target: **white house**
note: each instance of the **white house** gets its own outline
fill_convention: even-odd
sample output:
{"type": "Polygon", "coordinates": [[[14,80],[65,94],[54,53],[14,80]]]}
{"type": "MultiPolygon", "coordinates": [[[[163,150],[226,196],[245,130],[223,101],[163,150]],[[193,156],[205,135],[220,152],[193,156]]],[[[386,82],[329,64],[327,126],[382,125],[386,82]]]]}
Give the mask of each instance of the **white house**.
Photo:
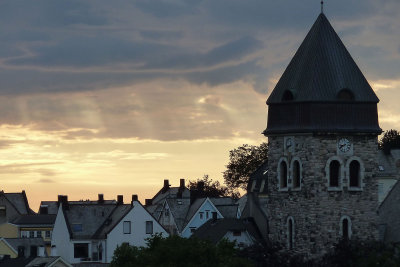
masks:
{"type": "Polygon", "coordinates": [[[168,235],[167,231],[163,228],[151,214],[147,212],[138,200],[136,195],[133,195],[131,204],[123,204],[123,197],[119,195],[117,203],[88,201],[76,202],[68,202],[67,197],[63,196],[61,199],[53,231],[52,242],[52,255],[62,257],[72,264],[83,262],[95,262],[108,263],[111,261],[115,248],[123,243],[127,243],[137,246],[146,246],[145,239],[156,233],[160,233],[164,236],[168,235]]]}
{"type": "Polygon", "coordinates": [[[194,201],[190,207],[188,212],[186,216],[185,225],[181,233],[181,237],[190,237],[195,230],[205,223],[211,219],[234,218],[240,218],[240,212],[237,204],[230,198],[210,198],[199,198],[194,201]]]}

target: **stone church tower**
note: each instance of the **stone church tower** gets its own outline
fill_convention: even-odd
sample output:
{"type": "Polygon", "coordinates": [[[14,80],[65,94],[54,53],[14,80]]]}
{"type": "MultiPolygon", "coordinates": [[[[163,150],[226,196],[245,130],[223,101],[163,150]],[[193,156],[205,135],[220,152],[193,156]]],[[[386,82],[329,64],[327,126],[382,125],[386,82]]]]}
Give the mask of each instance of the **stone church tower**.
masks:
{"type": "Polygon", "coordinates": [[[376,179],[378,149],[377,137],[381,132],[378,122],[377,104],[379,100],[324,14],[321,13],[299,48],[268,99],[268,123],[264,133],[268,138],[269,145],[268,164],[268,188],[264,206],[268,219],[268,236],[271,241],[280,242],[295,253],[304,253],[310,255],[318,255],[324,253],[342,238],[355,239],[378,239],[378,187],[376,179]]]}

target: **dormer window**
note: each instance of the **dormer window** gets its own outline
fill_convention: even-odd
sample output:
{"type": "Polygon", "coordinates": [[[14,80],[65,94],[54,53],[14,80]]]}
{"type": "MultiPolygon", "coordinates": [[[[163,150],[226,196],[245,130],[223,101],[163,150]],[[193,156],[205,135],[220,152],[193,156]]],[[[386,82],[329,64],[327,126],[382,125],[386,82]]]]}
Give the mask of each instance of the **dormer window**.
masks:
{"type": "Polygon", "coordinates": [[[345,88],[340,91],[339,92],[337,95],[337,99],[340,101],[354,101],[355,99],[354,94],[349,89],[345,88]]]}
{"type": "Polygon", "coordinates": [[[293,94],[290,90],[286,90],[283,95],[282,97],[282,101],[284,102],[291,101],[294,99],[294,95],[293,94]]]}

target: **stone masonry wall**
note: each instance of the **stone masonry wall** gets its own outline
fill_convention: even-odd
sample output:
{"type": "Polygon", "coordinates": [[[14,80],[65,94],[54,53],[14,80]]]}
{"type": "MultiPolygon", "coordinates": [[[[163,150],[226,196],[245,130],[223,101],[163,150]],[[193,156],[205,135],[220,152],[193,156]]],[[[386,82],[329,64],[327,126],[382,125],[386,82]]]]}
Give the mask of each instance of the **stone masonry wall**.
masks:
{"type": "Polygon", "coordinates": [[[337,140],[345,136],[325,135],[321,136],[311,135],[293,135],[294,141],[294,150],[290,153],[284,151],[284,136],[270,136],[268,158],[269,162],[268,183],[268,198],[265,208],[269,218],[269,238],[273,241],[279,242],[286,246],[288,243],[287,220],[290,215],[294,220],[294,253],[303,253],[316,256],[324,253],[341,239],[341,216],[348,216],[351,221],[351,239],[378,239],[378,218],[377,214],[378,200],[378,186],[374,173],[377,168],[377,137],[361,135],[346,136],[354,145],[349,153],[340,154],[337,149],[337,140]],[[363,163],[365,168],[362,191],[349,191],[346,175],[342,178],[343,188],[338,191],[329,191],[327,177],[325,169],[328,159],[337,155],[345,165],[349,158],[355,156],[359,157],[363,163]],[[289,178],[289,190],[280,192],[277,173],[279,160],[283,157],[289,162],[289,177],[291,177],[290,164],[294,157],[299,157],[302,167],[302,175],[301,190],[295,191],[290,189],[292,182],[289,178]]]}

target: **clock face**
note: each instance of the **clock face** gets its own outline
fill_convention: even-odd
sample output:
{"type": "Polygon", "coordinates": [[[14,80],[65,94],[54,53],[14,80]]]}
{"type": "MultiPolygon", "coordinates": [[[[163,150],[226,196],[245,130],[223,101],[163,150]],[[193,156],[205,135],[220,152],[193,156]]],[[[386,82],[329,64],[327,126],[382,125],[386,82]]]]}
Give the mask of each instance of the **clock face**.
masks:
{"type": "Polygon", "coordinates": [[[351,144],[349,140],[345,138],[341,138],[338,143],[338,149],[342,152],[348,152],[350,150],[351,146],[351,144]]]}

